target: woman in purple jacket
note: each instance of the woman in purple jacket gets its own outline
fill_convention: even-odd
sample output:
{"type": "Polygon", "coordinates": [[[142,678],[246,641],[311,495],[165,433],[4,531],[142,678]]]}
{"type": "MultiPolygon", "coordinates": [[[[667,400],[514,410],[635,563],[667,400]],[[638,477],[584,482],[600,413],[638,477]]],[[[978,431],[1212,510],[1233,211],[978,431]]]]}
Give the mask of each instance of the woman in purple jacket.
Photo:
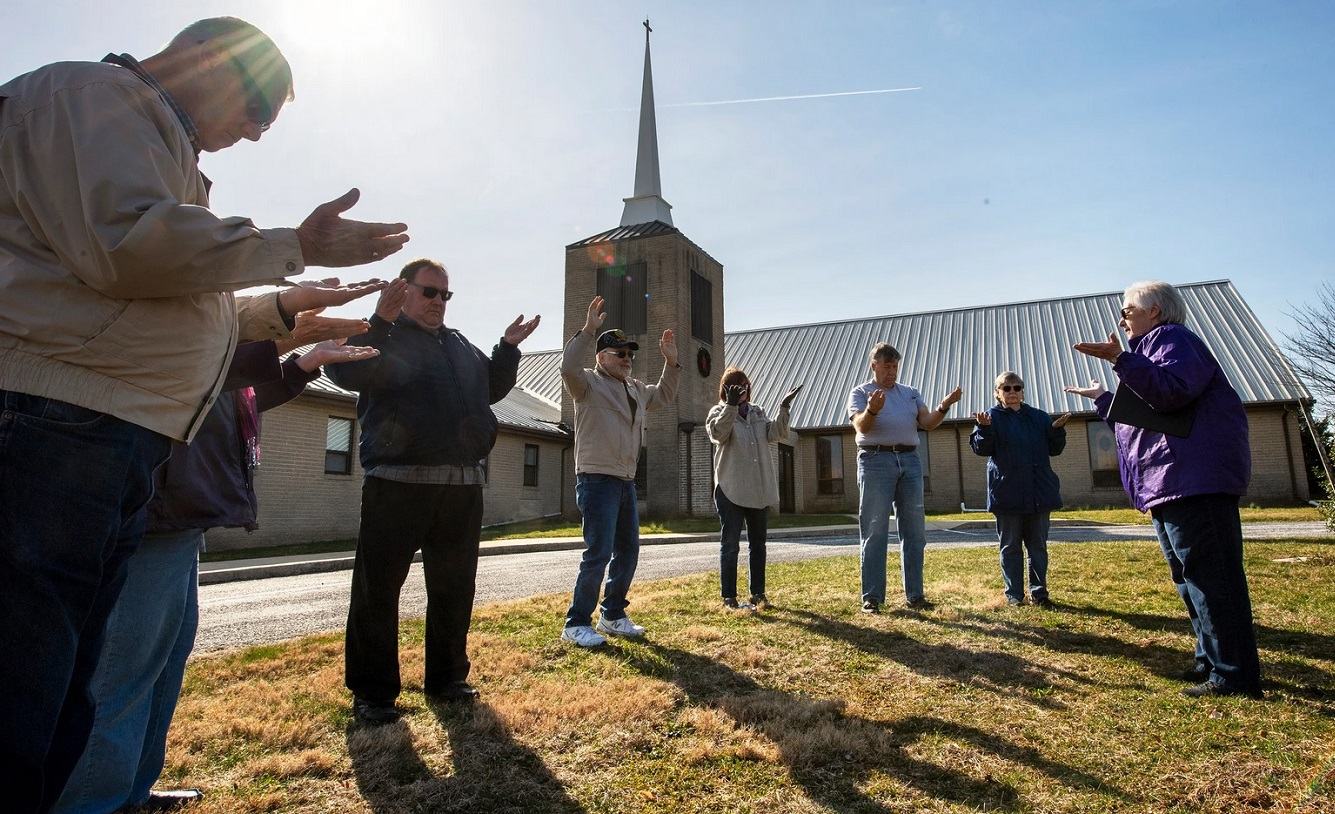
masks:
{"type": "Polygon", "coordinates": [[[1123,486],[1137,509],[1149,512],[1173,580],[1187,608],[1197,639],[1195,665],[1188,675],[1196,683],[1182,692],[1192,697],[1242,694],[1261,698],[1260,669],[1243,558],[1242,532],[1237,502],[1248,486],[1251,465],[1247,420],[1241,401],[1212,354],[1196,334],[1184,326],[1187,308],[1180,293],[1166,282],[1139,282],[1125,289],[1119,325],[1126,333],[1130,350],[1123,351],[1114,332],[1107,341],[1075,344],[1076,351],[1111,362],[1120,384],[1157,413],[1173,414],[1179,424],[1190,425],[1183,437],[1108,419],[1114,396],[1096,380],[1087,388],[1067,387],[1065,391],[1094,399],[1098,413],[1115,431],[1123,486]]]}

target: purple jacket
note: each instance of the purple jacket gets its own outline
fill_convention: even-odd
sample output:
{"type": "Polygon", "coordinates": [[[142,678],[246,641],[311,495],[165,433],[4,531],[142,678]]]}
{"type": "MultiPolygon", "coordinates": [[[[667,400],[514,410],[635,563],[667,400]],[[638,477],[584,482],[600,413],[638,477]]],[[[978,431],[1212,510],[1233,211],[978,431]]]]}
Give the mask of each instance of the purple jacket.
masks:
{"type": "MultiPolygon", "coordinates": [[[[1123,485],[1135,508],[1142,511],[1184,497],[1207,494],[1245,495],[1249,481],[1251,465],[1247,418],[1241,401],[1214,357],[1199,337],[1182,325],[1165,323],[1130,341],[1130,351],[1121,353],[1113,366],[1122,386],[1128,387],[1156,410],[1173,411],[1195,403],[1196,411],[1190,436],[1183,438],[1109,421],[1116,436],[1123,485]]],[[[1106,420],[1113,395],[1107,392],[1095,401],[1100,416],[1106,420]]]]}

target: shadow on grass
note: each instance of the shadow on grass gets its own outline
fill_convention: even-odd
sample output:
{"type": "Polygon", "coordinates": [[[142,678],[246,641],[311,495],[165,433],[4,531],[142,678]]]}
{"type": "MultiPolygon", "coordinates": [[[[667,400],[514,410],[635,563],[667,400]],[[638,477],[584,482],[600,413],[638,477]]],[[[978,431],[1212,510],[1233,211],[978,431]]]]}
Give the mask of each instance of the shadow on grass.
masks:
{"type": "Polygon", "coordinates": [[[651,642],[638,645],[606,647],[605,655],[618,659],[644,675],[676,684],[691,704],[718,709],[742,726],[758,733],[774,743],[791,777],[815,803],[839,812],[887,812],[891,810],[858,788],[879,772],[930,797],[987,811],[1023,809],[1015,787],[989,776],[980,778],[910,756],[904,748],[934,735],[957,740],[1044,773],[1055,781],[1074,784],[1126,798],[1121,792],[1101,780],[1043,757],[1037,750],[1016,745],[980,729],[925,716],[913,716],[892,723],[844,714],[842,701],[814,699],[763,687],[754,679],[712,659],[651,642]]]}
{"type": "MultiPolygon", "coordinates": [[[[994,650],[972,650],[949,644],[932,644],[919,641],[902,634],[857,625],[807,611],[792,609],[779,611],[776,616],[817,636],[850,644],[869,654],[898,663],[920,675],[982,686],[997,693],[1008,695],[1051,709],[1065,708],[1059,700],[1034,692],[1049,689],[1057,678],[1085,686],[1094,683],[1085,676],[1065,670],[1040,666],[1019,656],[994,650]]],[[[914,614],[917,618],[936,623],[930,616],[914,614]]]]}
{"type": "Polygon", "coordinates": [[[468,705],[430,704],[430,709],[447,734],[452,767],[448,774],[438,775],[422,760],[405,721],[378,727],[350,724],[347,731],[347,744],[358,789],[375,814],[397,814],[411,812],[487,812],[491,814],[525,814],[539,811],[560,814],[581,814],[585,810],[567,794],[536,753],[516,742],[498,716],[483,703],[468,705]]]}

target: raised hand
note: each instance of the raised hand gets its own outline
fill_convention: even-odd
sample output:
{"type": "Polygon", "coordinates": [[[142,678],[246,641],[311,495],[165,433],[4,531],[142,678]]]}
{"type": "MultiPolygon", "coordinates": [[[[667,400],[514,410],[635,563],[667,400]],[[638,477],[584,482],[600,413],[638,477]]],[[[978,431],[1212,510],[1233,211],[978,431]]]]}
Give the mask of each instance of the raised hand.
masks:
{"type": "Polygon", "coordinates": [[[983,411],[985,412],[978,412],[974,414],[974,418],[977,424],[982,427],[986,427],[991,426],[990,412],[983,411]]]}
{"type": "Polygon", "coordinates": [[[1107,342],[1095,342],[1077,343],[1072,347],[1080,353],[1102,359],[1109,362],[1115,363],[1123,350],[1115,332],[1110,332],[1107,342]]]}
{"type": "Polygon", "coordinates": [[[944,407],[948,408],[958,402],[962,396],[962,388],[958,386],[948,394],[940,403],[944,407]]]}
{"type": "Polygon", "coordinates": [[[660,350],[666,362],[669,366],[677,366],[677,348],[675,340],[675,334],[670,328],[664,331],[660,340],[660,350]]]}
{"type": "Polygon", "coordinates": [[[1067,386],[1063,388],[1064,392],[1070,393],[1090,399],[1096,399],[1108,391],[1099,380],[1095,379],[1090,381],[1090,386],[1084,388],[1072,386],[1067,386]]]}
{"type": "Polygon", "coordinates": [[[804,385],[800,384],[794,387],[785,395],[780,404],[780,409],[786,409],[790,408],[792,404],[804,385]]]}
{"type": "Polygon", "coordinates": [[[745,393],[746,389],[744,385],[736,384],[724,387],[725,402],[730,406],[736,406],[740,404],[745,393]]]}
{"type": "Polygon", "coordinates": [[[502,338],[508,345],[517,346],[525,339],[538,327],[541,317],[537,315],[527,322],[523,322],[523,317],[521,313],[505,330],[502,338]]]}
{"type": "Polygon", "coordinates": [[[878,413],[883,409],[885,401],[885,391],[877,389],[869,395],[866,411],[874,415],[878,413]]]}
{"type": "Polygon", "coordinates": [[[588,334],[596,337],[598,330],[604,322],[606,315],[603,311],[604,302],[604,298],[600,296],[595,296],[588,307],[585,323],[583,327],[583,331],[588,334]]]}
{"type": "Polygon", "coordinates": [[[317,206],[296,230],[305,264],[309,266],[342,267],[359,265],[382,259],[400,250],[409,239],[404,223],[375,223],[344,219],[340,215],[355,205],[360,196],[359,189],[353,188],[339,198],[317,206]]]}
{"type": "Polygon", "coordinates": [[[1068,412],[1055,419],[1052,423],[1052,428],[1063,428],[1071,418],[1072,413],[1068,412]]]}
{"type": "Polygon", "coordinates": [[[398,318],[407,298],[409,284],[406,280],[399,278],[389,283],[382,291],[375,309],[375,313],[379,318],[388,322],[392,322],[398,318]]]}
{"type": "Polygon", "coordinates": [[[348,346],[345,339],[334,339],[320,342],[297,360],[297,366],[309,373],[323,365],[359,361],[379,356],[380,350],[368,346],[348,346]]]}
{"type": "Polygon", "coordinates": [[[297,313],[295,317],[295,327],[291,330],[292,338],[275,343],[280,354],[300,346],[333,339],[343,339],[365,333],[369,330],[370,326],[366,320],[325,317],[320,315],[321,308],[297,313]]]}
{"type": "Polygon", "coordinates": [[[385,281],[374,279],[342,286],[338,278],[327,278],[322,280],[301,282],[280,291],[278,296],[283,309],[286,313],[291,314],[345,304],[353,300],[383,289],[388,285],[385,281]]]}

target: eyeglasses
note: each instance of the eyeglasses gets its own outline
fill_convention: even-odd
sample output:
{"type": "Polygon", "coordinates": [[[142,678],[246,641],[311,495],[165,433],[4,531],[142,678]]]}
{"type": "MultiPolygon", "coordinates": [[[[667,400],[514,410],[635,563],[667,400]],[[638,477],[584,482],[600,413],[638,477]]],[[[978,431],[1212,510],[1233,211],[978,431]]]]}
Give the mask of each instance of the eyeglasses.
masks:
{"type": "Polygon", "coordinates": [[[627,349],[605,349],[610,353],[620,358],[624,359],[633,360],[635,356],[635,351],[627,349]]]}
{"type": "Polygon", "coordinates": [[[246,96],[246,114],[248,119],[257,126],[261,133],[265,132],[270,128],[274,114],[272,106],[246,66],[239,58],[232,56],[231,60],[241,79],[244,92],[246,96]]]}
{"type": "Polygon", "coordinates": [[[455,292],[431,286],[424,286],[413,282],[408,284],[420,289],[423,296],[428,299],[433,299],[439,296],[444,301],[448,302],[452,297],[455,292]]]}
{"type": "Polygon", "coordinates": [[[1023,384],[1014,385],[1010,384],[1004,384],[998,388],[1004,392],[1021,392],[1025,389],[1023,384]]]}

